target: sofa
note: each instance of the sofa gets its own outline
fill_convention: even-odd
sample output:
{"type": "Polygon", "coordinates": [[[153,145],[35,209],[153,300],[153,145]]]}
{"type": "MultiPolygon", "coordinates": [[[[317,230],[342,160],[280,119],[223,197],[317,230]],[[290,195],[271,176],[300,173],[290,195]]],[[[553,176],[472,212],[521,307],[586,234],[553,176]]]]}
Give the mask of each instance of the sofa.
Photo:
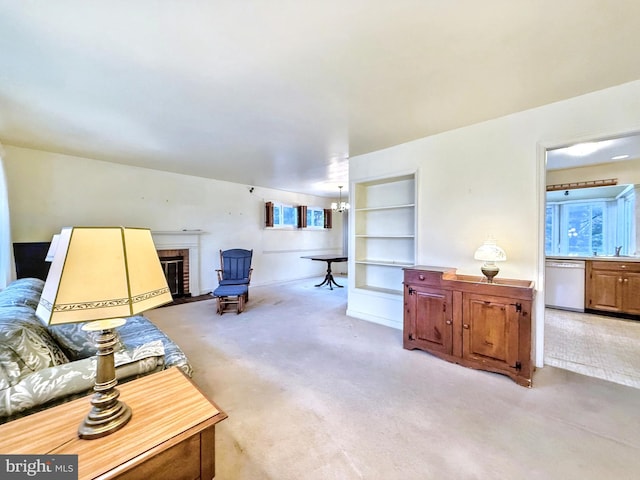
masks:
{"type": "MultiPolygon", "coordinates": [[[[91,393],[94,384],[96,364],[95,348],[89,334],[82,329],[82,324],[71,324],[47,327],[36,317],[35,313],[45,281],[34,278],[23,278],[13,282],[0,292],[0,424],[91,393]]],[[[117,380],[121,383],[164,369],[176,366],[191,376],[192,368],[181,349],[147,318],[141,315],[128,318],[125,324],[117,329],[119,339],[114,352],[117,380]]]]}

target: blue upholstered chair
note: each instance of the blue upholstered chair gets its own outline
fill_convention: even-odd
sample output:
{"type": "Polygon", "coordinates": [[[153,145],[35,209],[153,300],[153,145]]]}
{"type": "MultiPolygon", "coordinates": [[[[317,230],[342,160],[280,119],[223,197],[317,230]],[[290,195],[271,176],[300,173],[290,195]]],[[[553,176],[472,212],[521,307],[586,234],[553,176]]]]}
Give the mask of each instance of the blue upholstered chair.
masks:
{"type": "MultiPolygon", "coordinates": [[[[251,274],[253,269],[251,265],[252,261],[252,250],[240,249],[230,249],[228,250],[220,250],[220,264],[221,268],[216,270],[218,277],[219,286],[238,285],[244,285],[249,286],[251,278],[251,274]]],[[[245,302],[248,302],[248,287],[245,296],[245,302]]]]}

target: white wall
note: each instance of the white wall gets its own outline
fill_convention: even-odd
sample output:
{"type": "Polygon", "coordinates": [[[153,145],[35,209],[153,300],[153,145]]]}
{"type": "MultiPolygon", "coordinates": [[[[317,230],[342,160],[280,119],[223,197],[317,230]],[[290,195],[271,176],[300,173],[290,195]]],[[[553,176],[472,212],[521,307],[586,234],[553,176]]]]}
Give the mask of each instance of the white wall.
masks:
{"type": "Polygon", "coordinates": [[[342,253],[342,222],[335,220],[332,230],[277,230],[264,228],[264,201],[272,201],[295,205],[302,204],[326,208],[330,206],[331,199],[256,187],[251,194],[248,186],[227,182],[121,165],[113,163],[5,145],[4,161],[7,177],[13,242],[47,241],[64,226],[120,225],[144,227],[160,231],[173,231],[187,229],[200,229],[205,232],[200,238],[200,293],[210,292],[217,286],[215,271],[219,266],[219,249],[243,248],[254,249],[252,285],[257,285],[323,275],[327,264],[299,258],[314,253],[342,253]]]}
{"type": "Polygon", "coordinates": [[[630,83],[411,142],[350,159],[350,181],[355,182],[374,177],[395,175],[397,171],[418,170],[417,238],[417,264],[458,267],[458,273],[479,275],[480,264],[473,259],[473,253],[489,233],[507,251],[508,261],[500,265],[502,277],[534,280],[538,288],[534,328],[536,365],[543,366],[544,294],[543,212],[545,183],[544,166],[544,150],[569,143],[640,130],[640,80],[630,83]]]}

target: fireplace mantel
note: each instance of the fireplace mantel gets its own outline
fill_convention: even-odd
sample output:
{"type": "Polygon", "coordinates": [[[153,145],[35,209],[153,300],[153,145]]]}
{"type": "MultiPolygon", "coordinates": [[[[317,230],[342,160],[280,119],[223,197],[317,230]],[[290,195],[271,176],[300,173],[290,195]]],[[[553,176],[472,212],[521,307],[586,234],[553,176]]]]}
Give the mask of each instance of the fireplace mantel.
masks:
{"type": "Polygon", "coordinates": [[[165,249],[189,249],[189,291],[194,295],[199,295],[203,293],[200,288],[200,235],[207,233],[201,230],[181,230],[177,231],[152,231],[152,235],[156,249],[160,250],[165,249]]]}

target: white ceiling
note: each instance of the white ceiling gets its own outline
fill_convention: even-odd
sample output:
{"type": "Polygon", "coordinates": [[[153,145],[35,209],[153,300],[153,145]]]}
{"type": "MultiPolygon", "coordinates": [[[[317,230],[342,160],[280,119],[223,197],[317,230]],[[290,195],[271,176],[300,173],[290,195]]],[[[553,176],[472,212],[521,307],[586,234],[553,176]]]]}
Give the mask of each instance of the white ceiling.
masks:
{"type": "Polygon", "coordinates": [[[577,144],[578,147],[586,147],[585,152],[590,151],[590,153],[573,153],[572,146],[555,149],[547,151],[547,169],[552,170],[572,168],[608,163],[640,159],[640,134],[636,134],[614,138],[605,139],[577,144]],[[622,156],[626,158],[617,158],[622,156]]]}
{"type": "Polygon", "coordinates": [[[348,157],[619,84],[640,78],[640,1],[564,0],[224,0],[146,0],[101,2],[89,0],[0,0],[0,142],[14,145],[292,191],[337,197],[337,185],[347,185],[348,157]]]}

